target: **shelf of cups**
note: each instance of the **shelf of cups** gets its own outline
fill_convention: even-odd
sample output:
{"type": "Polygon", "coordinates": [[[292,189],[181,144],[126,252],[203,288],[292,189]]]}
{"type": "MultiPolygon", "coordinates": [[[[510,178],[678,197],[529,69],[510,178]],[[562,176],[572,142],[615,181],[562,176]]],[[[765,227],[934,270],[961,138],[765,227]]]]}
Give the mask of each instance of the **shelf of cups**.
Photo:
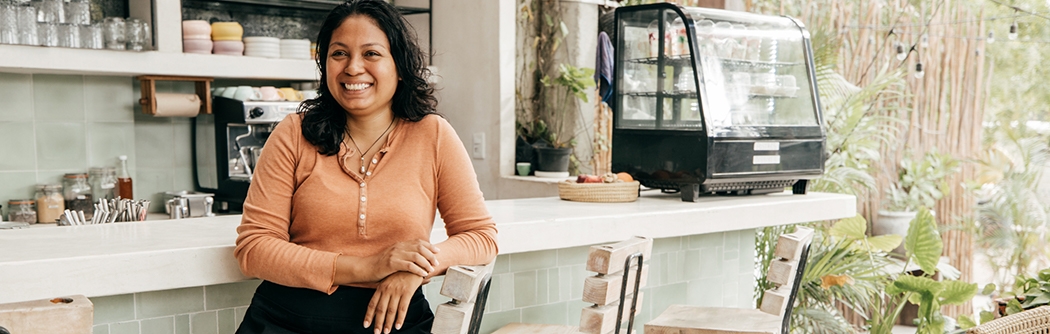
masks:
{"type": "Polygon", "coordinates": [[[315,60],[265,58],[257,57],[149,51],[142,52],[67,48],[0,44],[0,72],[66,74],[127,76],[152,75],[193,76],[223,78],[303,81],[314,81],[319,79],[315,60]]]}

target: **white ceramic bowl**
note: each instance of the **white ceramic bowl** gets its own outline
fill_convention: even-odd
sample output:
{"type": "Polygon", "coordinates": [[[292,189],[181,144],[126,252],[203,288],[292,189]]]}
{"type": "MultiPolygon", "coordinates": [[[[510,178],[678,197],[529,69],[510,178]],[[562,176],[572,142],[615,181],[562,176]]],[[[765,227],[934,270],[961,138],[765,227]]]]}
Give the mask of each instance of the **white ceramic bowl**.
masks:
{"type": "Polygon", "coordinates": [[[243,38],[245,43],[267,43],[279,45],[280,39],[275,37],[255,36],[249,36],[243,38]]]}

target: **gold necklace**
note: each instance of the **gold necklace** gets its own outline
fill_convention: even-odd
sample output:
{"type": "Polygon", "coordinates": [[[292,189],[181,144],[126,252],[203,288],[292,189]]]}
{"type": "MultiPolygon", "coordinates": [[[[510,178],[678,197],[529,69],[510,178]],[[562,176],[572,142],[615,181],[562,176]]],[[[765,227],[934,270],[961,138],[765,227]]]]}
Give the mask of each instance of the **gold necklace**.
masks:
{"type": "Polygon", "coordinates": [[[392,127],[396,120],[396,118],[391,120],[391,122],[387,129],[369,146],[367,150],[363,151],[358,146],[349,132],[349,127],[347,130],[347,135],[350,139],[355,148],[360,152],[361,157],[360,161],[361,171],[362,174],[366,173],[367,166],[365,163],[365,154],[373,148],[387,133],[392,127]]]}

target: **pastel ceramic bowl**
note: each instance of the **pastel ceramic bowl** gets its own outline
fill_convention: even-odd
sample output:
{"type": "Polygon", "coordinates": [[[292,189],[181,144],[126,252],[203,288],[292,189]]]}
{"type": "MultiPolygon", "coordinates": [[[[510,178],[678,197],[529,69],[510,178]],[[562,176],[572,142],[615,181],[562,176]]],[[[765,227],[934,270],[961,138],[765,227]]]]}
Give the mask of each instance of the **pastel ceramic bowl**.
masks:
{"type": "Polygon", "coordinates": [[[183,35],[183,39],[202,39],[211,40],[211,31],[212,33],[211,25],[207,21],[201,20],[187,20],[182,22],[183,35]]]}
{"type": "Polygon", "coordinates": [[[211,25],[212,30],[210,39],[218,41],[222,40],[231,41],[240,41],[243,34],[243,27],[237,22],[216,22],[211,25]]]}
{"type": "Polygon", "coordinates": [[[210,54],[212,53],[213,43],[211,40],[203,39],[183,39],[183,53],[191,53],[210,54]]]}
{"type": "Polygon", "coordinates": [[[239,41],[214,41],[214,53],[219,54],[234,54],[239,55],[243,54],[244,48],[245,48],[243,42],[239,41]]]}

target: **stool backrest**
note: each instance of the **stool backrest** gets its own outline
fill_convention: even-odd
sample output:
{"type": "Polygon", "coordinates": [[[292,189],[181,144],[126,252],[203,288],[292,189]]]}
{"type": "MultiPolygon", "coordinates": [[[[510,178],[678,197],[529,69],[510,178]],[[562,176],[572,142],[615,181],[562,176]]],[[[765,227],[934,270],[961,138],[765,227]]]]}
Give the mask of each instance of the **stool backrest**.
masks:
{"type": "Polygon", "coordinates": [[[432,329],[432,334],[477,334],[480,330],[480,326],[487,300],[491,279],[492,264],[480,266],[465,266],[459,265],[451,267],[447,270],[439,294],[453,299],[449,303],[438,305],[432,329]]]}
{"type": "Polygon", "coordinates": [[[770,314],[783,317],[781,333],[789,333],[790,318],[796,295],[801,283],[806,264],[813,235],[813,229],[799,226],[794,233],[781,235],[778,239],[775,251],[775,255],[778,259],[771,262],[767,275],[767,279],[774,284],[774,288],[767,290],[764,294],[760,310],[770,314]]]}
{"type": "Polygon", "coordinates": [[[605,245],[592,246],[588,255],[587,270],[598,274],[585,279],[584,285],[583,302],[594,304],[582,309],[579,332],[591,334],[604,334],[618,331],[624,319],[628,319],[628,328],[632,327],[634,316],[641,310],[642,294],[636,292],[647,283],[648,265],[643,264],[651,255],[653,242],[651,238],[633,237],[618,243],[605,245]]]}

